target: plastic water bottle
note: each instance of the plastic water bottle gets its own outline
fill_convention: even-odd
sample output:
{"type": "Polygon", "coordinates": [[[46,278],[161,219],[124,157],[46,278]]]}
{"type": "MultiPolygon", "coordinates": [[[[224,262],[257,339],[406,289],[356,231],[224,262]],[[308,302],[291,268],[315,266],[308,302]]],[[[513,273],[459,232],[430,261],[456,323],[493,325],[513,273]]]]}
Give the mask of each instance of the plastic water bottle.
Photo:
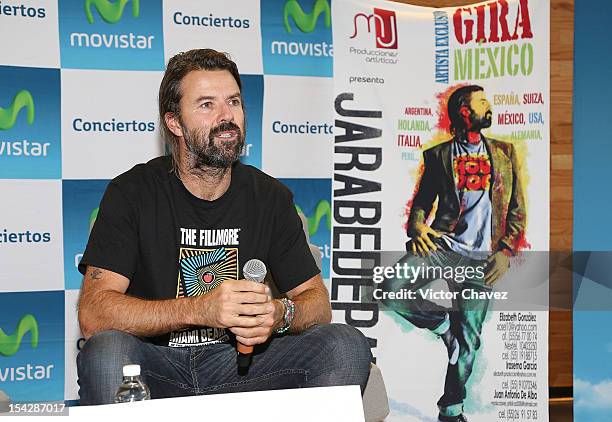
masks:
{"type": "Polygon", "coordinates": [[[115,397],[115,403],[121,403],[148,400],[150,399],[150,392],[148,388],[140,378],[140,365],[125,365],[123,368],[123,382],[119,387],[115,397]]]}

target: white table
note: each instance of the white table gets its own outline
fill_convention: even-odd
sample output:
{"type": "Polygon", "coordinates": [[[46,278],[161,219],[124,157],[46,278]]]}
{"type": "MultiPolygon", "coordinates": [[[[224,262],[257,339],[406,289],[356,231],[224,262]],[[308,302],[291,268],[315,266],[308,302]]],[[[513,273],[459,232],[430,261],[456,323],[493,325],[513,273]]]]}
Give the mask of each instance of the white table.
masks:
{"type": "Polygon", "coordinates": [[[310,388],[211,395],[161,399],[130,403],[107,405],[70,407],[69,412],[70,418],[105,420],[118,422],[122,420],[141,421],[152,421],[161,420],[178,422],[188,420],[200,422],[227,421],[254,422],[261,421],[272,422],[276,421],[291,422],[295,421],[314,422],[365,422],[359,386],[350,386],[310,388]]]}

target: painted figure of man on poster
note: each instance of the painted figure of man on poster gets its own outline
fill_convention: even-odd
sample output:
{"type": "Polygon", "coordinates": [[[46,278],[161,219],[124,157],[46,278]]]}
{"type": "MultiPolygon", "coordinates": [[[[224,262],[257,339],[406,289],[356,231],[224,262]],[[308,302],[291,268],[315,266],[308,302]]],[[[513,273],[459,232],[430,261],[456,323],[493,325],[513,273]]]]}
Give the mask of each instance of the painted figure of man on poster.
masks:
{"type": "MultiPolygon", "coordinates": [[[[482,87],[473,85],[459,87],[451,94],[447,104],[452,138],[423,152],[423,172],[417,186],[410,211],[407,228],[409,239],[406,245],[408,254],[399,261],[400,265],[462,269],[453,273],[462,277],[444,277],[450,292],[461,292],[468,289],[478,292],[490,291],[494,283],[504,275],[509,266],[509,260],[524,244],[526,213],[519,162],[514,145],[485,137],[480,131],[492,125],[492,110],[482,87]]],[[[466,384],[470,376],[481,342],[481,331],[489,304],[489,299],[465,299],[462,294],[457,294],[450,310],[425,299],[417,293],[412,300],[385,300],[385,304],[415,326],[429,330],[442,339],[448,351],[449,358],[443,395],[438,402],[440,422],[466,422],[463,406],[466,395],[466,384]]],[[[382,287],[384,291],[419,290],[439,278],[427,273],[415,280],[396,278],[386,279],[382,287]]]]}

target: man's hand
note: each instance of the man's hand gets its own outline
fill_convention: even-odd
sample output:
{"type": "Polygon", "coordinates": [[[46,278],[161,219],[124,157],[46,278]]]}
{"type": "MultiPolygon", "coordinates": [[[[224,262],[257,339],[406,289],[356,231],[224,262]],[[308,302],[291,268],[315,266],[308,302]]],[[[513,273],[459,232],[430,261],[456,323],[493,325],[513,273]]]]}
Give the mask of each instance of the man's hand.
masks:
{"type": "Polygon", "coordinates": [[[225,280],[218,286],[204,295],[194,297],[195,309],[195,315],[193,325],[198,325],[219,328],[229,328],[234,327],[251,328],[260,326],[268,314],[274,311],[274,306],[269,296],[269,288],[263,284],[247,280],[225,280]]]}
{"type": "Polygon", "coordinates": [[[230,331],[236,335],[236,340],[245,345],[250,346],[265,343],[275,330],[279,328],[284,321],[284,316],[285,306],[281,301],[276,299],[270,301],[267,305],[267,313],[258,315],[257,319],[261,321],[260,325],[253,327],[229,327],[230,331]]]}
{"type": "Polygon", "coordinates": [[[497,281],[505,274],[509,267],[509,257],[502,251],[498,251],[487,259],[486,273],[485,276],[485,283],[487,286],[491,286],[497,281]]]}
{"type": "Polygon", "coordinates": [[[431,252],[436,251],[437,247],[430,238],[430,236],[437,238],[441,237],[441,234],[434,230],[426,224],[422,223],[416,223],[414,226],[414,231],[416,234],[409,242],[409,248],[415,255],[426,256],[431,252]]]}

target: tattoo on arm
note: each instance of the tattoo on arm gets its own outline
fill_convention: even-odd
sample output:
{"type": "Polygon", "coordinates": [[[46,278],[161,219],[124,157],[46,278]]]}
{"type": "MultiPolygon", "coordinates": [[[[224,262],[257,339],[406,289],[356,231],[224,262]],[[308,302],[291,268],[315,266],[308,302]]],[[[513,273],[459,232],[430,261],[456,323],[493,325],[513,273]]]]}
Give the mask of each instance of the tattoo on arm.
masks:
{"type": "Polygon", "coordinates": [[[101,279],[102,272],[103,271],[97,268],[94,268],[90,274],[91,279],[97,280],[101,279]]]}

